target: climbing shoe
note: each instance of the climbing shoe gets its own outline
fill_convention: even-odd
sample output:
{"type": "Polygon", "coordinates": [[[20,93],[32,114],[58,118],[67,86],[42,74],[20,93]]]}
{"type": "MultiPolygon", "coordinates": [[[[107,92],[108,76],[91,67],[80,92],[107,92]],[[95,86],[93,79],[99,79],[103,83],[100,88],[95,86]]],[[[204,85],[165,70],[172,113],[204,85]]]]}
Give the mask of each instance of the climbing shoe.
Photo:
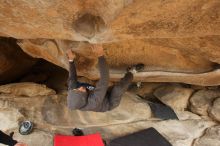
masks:
{"type": "Polygon", "coordinates": [[[134,74],[138,72],[140,72],[144,70],[144,64],[140,63],[141,64],[137,64],[133,66],[129,67],[128,67],[127,71],[133,73],[134,74]]]}
{"type": "Polygon", "coordinates": [[[76,128],[72,130],[72,134],[75,136],[84,136],[84,134],[82,130],[78,128],[76,128]]]}

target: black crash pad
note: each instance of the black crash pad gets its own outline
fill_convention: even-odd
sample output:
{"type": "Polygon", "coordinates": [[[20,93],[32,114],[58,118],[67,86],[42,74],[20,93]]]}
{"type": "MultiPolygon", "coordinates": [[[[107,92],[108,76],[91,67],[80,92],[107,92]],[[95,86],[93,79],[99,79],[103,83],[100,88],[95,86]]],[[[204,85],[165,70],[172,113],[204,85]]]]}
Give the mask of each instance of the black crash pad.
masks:
{"type": "Polygon", "coordinates": [[[109,145],[106,146],[172,146],[157,130],[153,128],[148,128],[150,129],[143,130],[129,135],[114,139],[115,140],[110,141],[109,145]]]}

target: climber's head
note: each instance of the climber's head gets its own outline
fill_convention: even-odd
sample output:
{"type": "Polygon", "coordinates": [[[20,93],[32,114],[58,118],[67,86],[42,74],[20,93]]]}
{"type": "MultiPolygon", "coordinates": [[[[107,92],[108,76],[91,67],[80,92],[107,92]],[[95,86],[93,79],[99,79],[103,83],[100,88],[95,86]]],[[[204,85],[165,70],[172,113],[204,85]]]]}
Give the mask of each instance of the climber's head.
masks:
{"type": "Polygon", "coordinates": [[[88,92],[82,88],[81,87],[73,90],[69,90],[68,92],[67,101],[67,105],[70,109],[74,110],[79,109],[86,105],[88,96],[88,92]]]}

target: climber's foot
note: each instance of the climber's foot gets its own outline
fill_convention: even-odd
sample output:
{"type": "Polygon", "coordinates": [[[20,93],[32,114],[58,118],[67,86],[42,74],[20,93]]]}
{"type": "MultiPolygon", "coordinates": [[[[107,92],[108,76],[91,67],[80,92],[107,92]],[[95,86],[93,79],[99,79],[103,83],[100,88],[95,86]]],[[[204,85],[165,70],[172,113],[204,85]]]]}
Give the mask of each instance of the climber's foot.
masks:
{"type": "Polygon", "coordinates": [[[137,88],[141,88],[142,86],[142,82],[137,82],[136,84],[137,88]]]}
{"type": "Polygon", "coordinates": [[[127,71],[132,73],[133,74],[138,73],[136,72],[140,72],[144,70],[144,64],[140,63],[141,64],[137,64],[128,68],[127,71]]]}
{"type": "Polygon", "coordinates": [[[72,134],[75,136],[84,136],[84,134],[82,130],[78,128],[76,128],[72,130],[72,134]]]}

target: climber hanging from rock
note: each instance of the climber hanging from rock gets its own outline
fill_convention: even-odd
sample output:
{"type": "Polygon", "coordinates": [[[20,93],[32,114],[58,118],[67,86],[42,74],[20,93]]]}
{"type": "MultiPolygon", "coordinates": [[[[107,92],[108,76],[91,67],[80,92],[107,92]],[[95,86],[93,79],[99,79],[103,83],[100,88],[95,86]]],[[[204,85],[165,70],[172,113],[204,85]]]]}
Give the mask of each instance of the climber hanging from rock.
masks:
{"type": "Polygon", "coordinates": [[[133,79],[133,74],[137,72],[142,70],[145,66],[143,64],[139,64],[129,68],[127,72],[124,77],[120,80],[120,82],[113,86],[109,88],[108,89],[109,77],[109,69],[104,56],[104,53],[102,45],[93,45],[92,50],[97,54],[98,58],[98,64],[100,72],[100,80],[97,82],[95,87],[89,84],[85,83],[81,83],[77,81],[77,75],[74,61],[75,57],[75,54],[70,50],[67,51],[67,56],[69,60],[69,69],[68,90],[67,102],[68,108],[69,108],[73,110],[79,109],[80,110],[87,111],[104,112],[109,111],[115,108],[120,104],[121,98],[123,94],[127,90],[133,79]]]}

